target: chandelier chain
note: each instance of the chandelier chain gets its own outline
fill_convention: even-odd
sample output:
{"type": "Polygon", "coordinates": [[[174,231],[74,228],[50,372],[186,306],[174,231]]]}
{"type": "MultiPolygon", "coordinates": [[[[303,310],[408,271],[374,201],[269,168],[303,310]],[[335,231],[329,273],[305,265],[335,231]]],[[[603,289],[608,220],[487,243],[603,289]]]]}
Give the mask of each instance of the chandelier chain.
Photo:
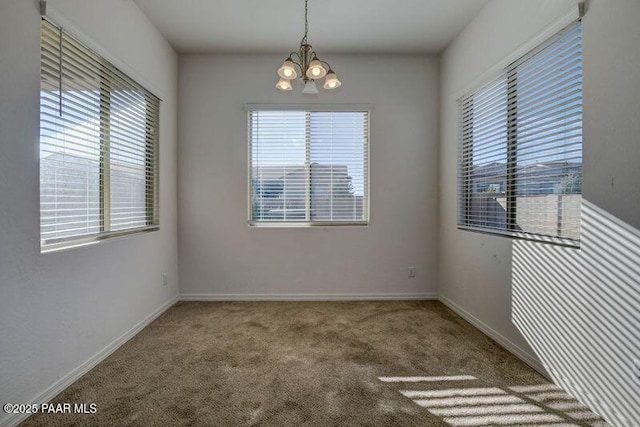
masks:
{"type": "Polygon", "coordinates": [[[308,25],[308,0],[305,0],[305,32],[303,40],[304,40],[304,43],[307,43],[308,25]]]}

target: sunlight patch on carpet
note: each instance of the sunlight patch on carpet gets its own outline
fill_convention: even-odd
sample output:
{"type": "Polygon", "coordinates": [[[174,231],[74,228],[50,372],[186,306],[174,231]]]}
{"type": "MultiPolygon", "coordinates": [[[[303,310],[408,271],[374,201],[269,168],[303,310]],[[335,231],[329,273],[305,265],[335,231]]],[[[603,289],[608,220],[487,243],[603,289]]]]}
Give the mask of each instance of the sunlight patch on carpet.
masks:
{"type": "Polygon", "coordinates": [[[592,427],[604,427],[609,426],[600,417],[554,384],[539,384],[505,387],[499,387],[484,383],[473,376],[466,375],[422,377],[418,376],[398,377],[379,377],[380,381],[387,383],[402,383],[403,388],[397,391],[420,407],[454,427],[477,427],[489,425],[506,426],[576,427],[588,421],[592,427]]]}
{"type": "Polygon", "coordinates": [[[438,376],[426,377],[422,376],[406,377],[379,377],[379,380],[383,382],[430,382],[453,381],[462,381],[475,380],[476,378],[472,376],[468,375],[459,375],[457,376],[438,376]]]}

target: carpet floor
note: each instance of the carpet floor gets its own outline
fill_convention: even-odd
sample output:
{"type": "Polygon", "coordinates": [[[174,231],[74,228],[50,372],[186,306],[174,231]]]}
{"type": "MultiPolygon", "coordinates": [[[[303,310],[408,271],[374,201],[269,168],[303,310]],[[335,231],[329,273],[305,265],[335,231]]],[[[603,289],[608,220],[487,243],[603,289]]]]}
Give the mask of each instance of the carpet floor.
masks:
{"type": "Polygon", "coordinates": [[[302,426],[484,426],[488,425],[607,426],[604,421],[440,303],[431,301],[407,302],[179,302],[110,356],[56,397],[52,403],[96,403],[96,414],[38,414],[26,419],[23,426],[302,426]]]}

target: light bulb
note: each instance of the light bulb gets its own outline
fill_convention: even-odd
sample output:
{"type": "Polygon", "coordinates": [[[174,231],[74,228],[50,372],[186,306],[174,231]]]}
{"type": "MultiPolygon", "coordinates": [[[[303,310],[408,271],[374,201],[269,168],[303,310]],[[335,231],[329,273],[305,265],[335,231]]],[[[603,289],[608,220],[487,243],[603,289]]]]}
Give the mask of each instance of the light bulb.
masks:
{"type": "Polygon", "coordinates": [[[341,83],[336,74],[331,70],[330,69],[326,77],[325,82],[323,86],[326,89],[335,89],[341,86],[341,83]]]}
{"type": "Polygon", "coordinates": [[[290,81],[283,78],[281,78],[275,85],[277,89],[285,91],[291,91],[292,89],[292,87],[290,81]]]}
{"type": "Polygon", "coordinates": [[[306,73],[307,77],[314,79],[318,79],[324,77],[327,73],[326,69],[322,66],[322,63],[317,59],[313,59],[315,60],[312,60],[306,73]]]}
{"type": "Polygon", "coordinates": [[[297,77],[297,73],[294,67],[294,63],[290,60],[292,59],[287,59],[278,70],[277,72],[280,77],[289,80],[294,79],[297,77]]]}

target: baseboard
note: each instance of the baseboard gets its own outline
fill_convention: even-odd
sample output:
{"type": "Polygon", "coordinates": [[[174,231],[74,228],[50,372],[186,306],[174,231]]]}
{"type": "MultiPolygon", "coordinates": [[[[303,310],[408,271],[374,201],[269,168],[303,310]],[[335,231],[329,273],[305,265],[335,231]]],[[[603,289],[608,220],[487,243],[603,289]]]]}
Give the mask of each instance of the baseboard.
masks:
{"type": "Polygon", "coordinates": [[[363,301],[386,300],[438,300],[437,293],[346,293],[324,294],[286,294],[282,293],[280,294],[182,294],[178,297],[180,301],[363,301]]]}
{"type": "Polygon", "coordinates": [[[551,377],[545,368],[534,355],[515,344],[507,338],[473,315],[445,296],[439,294],[439,300],[444,304],[463,318],[499,344],[549,380],[551,380],[551,377]]]}
{"type": "MultiPolygon", "coordinates": [[[[158,317],[178,301],[178,297],[175,296],[155,310],[144,319],[105,347],[89,359],[54,383],[45,390],[24,404],[39,404],[48,402],[90,370],[105,359],[158,317]]],[[[11,426],[16,426],[27,418],[30,414],[13,414],[0,421],[0,427],[11,426]]]]}
{"type": "Polygon", "coordinates": [[[556,383],[564,389],[577,400],[589,407],[589,409],[603,418],[612,426],[629,426],[634,425],[633,422],[606,403],[589,391],[577,384],[570,378],[564,375],[562,372],[550,367],[549,371],[552,375],[556,383]]]}

